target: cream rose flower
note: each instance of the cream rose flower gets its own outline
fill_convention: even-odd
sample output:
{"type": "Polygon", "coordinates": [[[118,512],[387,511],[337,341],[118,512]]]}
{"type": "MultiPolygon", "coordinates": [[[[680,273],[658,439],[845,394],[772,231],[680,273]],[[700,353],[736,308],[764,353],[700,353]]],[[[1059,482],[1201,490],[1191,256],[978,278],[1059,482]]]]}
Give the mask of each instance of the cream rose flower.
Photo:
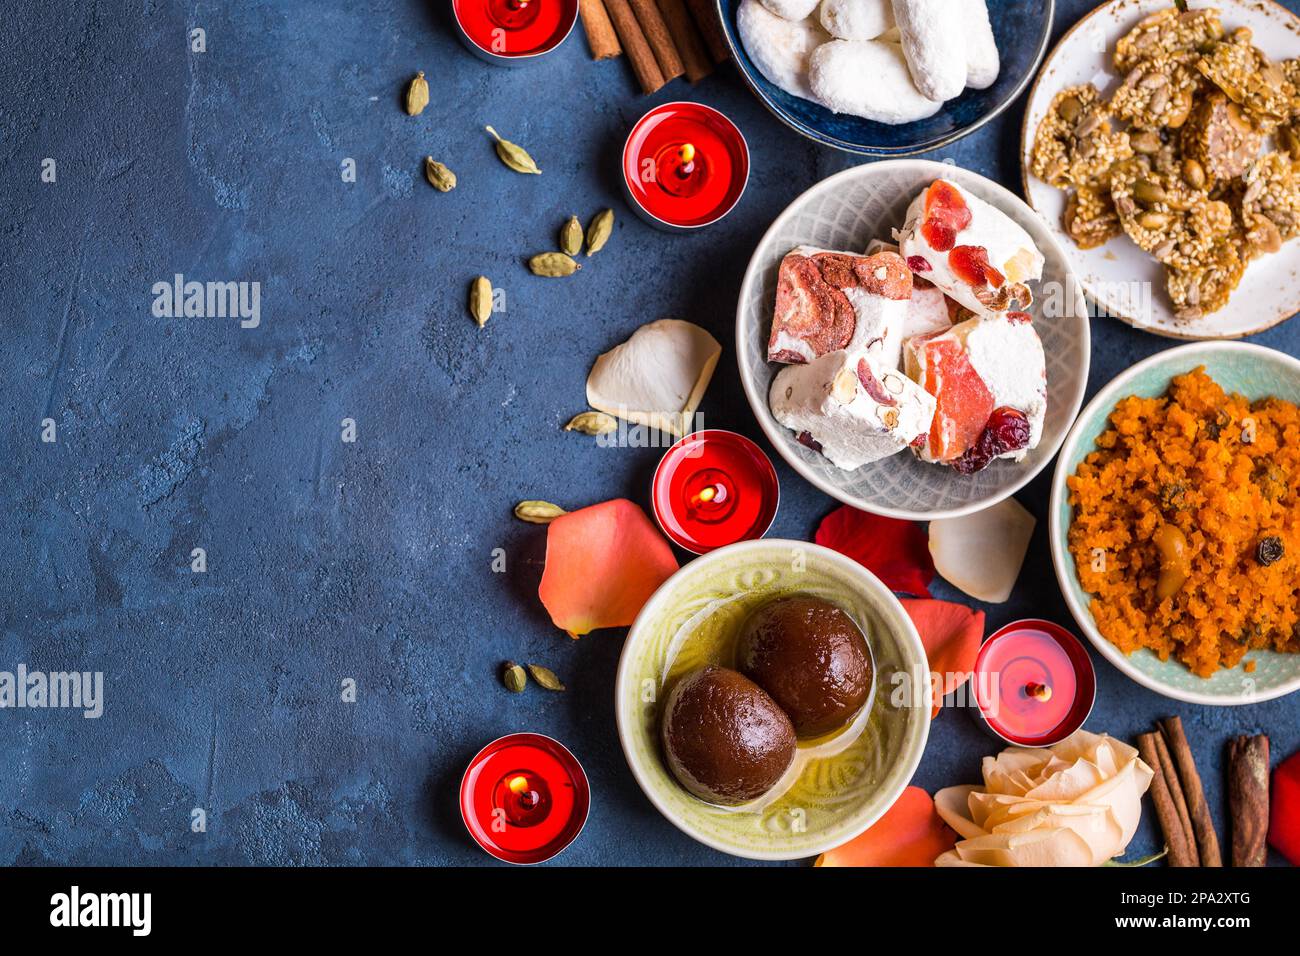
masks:
{"type": "Polygon", "coordinates": [[[1154,773],[1139,757],[1136,749],[1108,736],[1079,731],[1066,740],[1048,749],[1008,748],[996,757],[983,758],[984,787],[960,786],[940,790],[935,797],[936,811],[963,839],[937,859],[936,866],[1096,866],[1123,854],[1137,827],[1141,813],[1141,801],[1154,773]]]}

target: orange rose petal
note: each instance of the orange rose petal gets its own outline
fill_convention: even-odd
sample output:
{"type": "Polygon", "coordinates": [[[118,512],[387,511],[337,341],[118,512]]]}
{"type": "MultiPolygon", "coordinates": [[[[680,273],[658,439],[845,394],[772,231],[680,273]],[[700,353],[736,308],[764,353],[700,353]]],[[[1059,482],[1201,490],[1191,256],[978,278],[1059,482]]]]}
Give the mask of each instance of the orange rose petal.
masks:
{"type": "Polygon", "coordinates": [[[931,672],[934,703],[931,718],[938,715],[944,697],[965,682],[973,670],[977,654],[984,637],[985,613],[957,603],[930,599],[904,599],[900,601],[918,630],[926,651],[931,672]],[[937,681],[932,675],[939,675],[937,681]]]}
{"type": "Polygon", "coordinates": [[[638,505],[626,499],[616,499],[562,515],[548,525],[545,566],[538,594],[556,626],[577,637],[599,628],[629,626],[654,591],[679,568],[670,546],[638,505]]]}
{"type": "Polygon", "coordinates": [[[845,845],[825,853],[817,859],[815,866],[838,867],[931,867],[940,855],[953,849],[957,836],[940,818],[930,795],[920,787],[908,786],[895,804],[868,830],[845,845]]]}

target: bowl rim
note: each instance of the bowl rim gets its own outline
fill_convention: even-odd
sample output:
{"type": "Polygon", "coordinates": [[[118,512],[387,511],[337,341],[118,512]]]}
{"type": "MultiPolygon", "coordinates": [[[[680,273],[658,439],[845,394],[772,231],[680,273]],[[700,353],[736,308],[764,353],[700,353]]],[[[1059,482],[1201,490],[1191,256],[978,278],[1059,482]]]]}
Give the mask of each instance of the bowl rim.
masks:
{"type": "Polygon", "coordinates": [[[1055,0],[1044,0],[1046,20],[1031,62],[1025,74],[1000,102],[973,122],[959,129],[922,143],[896,147],[872,146],[849,142],[811,127],[789,114],[763,91],[740,56],[739,38],[733,38],[734,26],[729,23],[723,5],[724,0],[715,0],[714,5],[723,24],[723,33],[734,62],[745,84],[765,108],[787,126],[809,140],[851,154],[883,158],[905,158],[945,147],[976,131],[1000,115],[1019,99],[1039,71],[1050,44],[1055,17],[1055,0]]]}
{"type": "Polygon", "coordinates": [[[763,538],[731,544],[698,557],[684,565],[659,587],[642,608],[629,630],[620,655],[614,690],[614,704],[617,732],[624,758],[641,791],[660,814],[687,836],[711,848],[735,857],[766,861],[800,860],[819,855],[845,843],[864,832],[885,814],[913,779],[925,752],[931,727],[928,706],[918,709],[924,711],[919,738],[901,762],[904,772],[897,785],[897,793],[876,812],[862,815],[862,819],[854,821],[853,833],[814,844],[793,855],[788,851],[736,848],[699,831],[669,808],[658,796],[630,751],[629,740],[636,729],[625,722],[620,704],[630,679],[631,651],[639,629],[655,614],[680,579],[700,572],[704,568],[748,551],[799,548],[815,554],[859,580],[866,591],[876,593],[893,614],[891,633],[918,655],[926,673],[912,677],[928,686],[928,658],[919,634],[899,599],[872,572],[856,561],[821,545],[792,539],[763,538]]]}
{"type": "MultiPolygon", "coordinates": [[[[1134,2],[1139,5],[1144,0],[1103,0],[1063,34],[1040,65],[1027,96],[1021,125],[1020,166],[1021,185],[1026,204],[1042,219],[1050,219],[1035,203],[1030,186],[1031,178],[1032,144],[1029,125],[1032,105],[1038,94],[1039,88],[1066,43],[1082,28],[1096,17],[1123,3],[1134,2]]],[[[1247,330],[1231,333],[1190,333],[1142,322],[1126,314],[1111,301],[1105,301],[1095,293],[1092,284],[1085,281],[1086,274],[1081,270],[1075,270],[1087,298],[1101,312],[1134,328],[1165,339],[1186,342],[1209,342],[1232,341],[1256,335],[1283,323],[1296,315],[1296,308],[1294,304],[1264,323],[1247,330]]],[[[1279,11],[1300,25],[1300,15],[1272,0],[1257,1],[1249,5],[1279,11]]],[[[1067,248],[1074,266],[1073,255],[1085,251],[1075,249],[1071,243],[1067,248]]],[[[1236,0],[1221,0],[1226,6],[1236,0]]],[[[1248,6],[1243,2],[1238,2],[1239,7],[1248,6]]]]}
{"type": "Polygon", "coordinates": [[[1135,682],[1163,696],[1184,702],[1212,706],[1235,706],[1259,703],[1281,697],[1300,689],[1300,674],[1266,691],[1226,696],[1176,688],[1144,673],[1117,647],[1102,635],[1086,605],[1076,598],[1074,588],[1083,589],[1066,560],[1067,550],[1058,516],[1065,501],[1065,481],[1074,470],[1068,463],[1077,453],[1084,425],[1099,412],[1113,407],[1119,394],[1140,374],[1163,363],[1209,353],[1230,351],[1257,356],[1287,366],[1300,381],[1300,359],[1283,352],[1260,345],[1232,340],[1208,340],[1188,343],[1163,350],[1127,368],[1102,387],[1076,419],[1060,450],[1052,480],[1048,509],[1049,547],[1059,589],[1073,618],[1092,644],[1111,664],[1135,682]]]}
{"type": "Polygon", "coordinates": [[[743,341],[746,305],[760,276],[757,258],[759,251],[808,198],[842,179],[863,176],[869,177],[901,168],[927,168],[938,177],[951,176],[954,171],[978,180],[1003,202],[1019,204],[1030,219],[1040,218],[1025,202],[1008,189],[980,174],[952,164],[922,159],[895,159],[854,166],[819,181],[795,198],[775,219],[756,244],[743,278],[737,300],[735,331],[737,363],[746,397],[764,435],[783,460],[810,484],[841,503],[875,514],[907,520],[927,521],[966,516],[993,506],[1019,492],[1045,470],[1060,450],[1078,418],[1086,392],[1091,359],[1091,321],[1081,287],[1073,270],[1073,264],[1059,241],[1049,232],[1044,233],[1050,251],[1063,266],[1065,287],[1071,291],[1074,307],[1086,325],[1079,343],[1081,361],[1079,381],[1071,400],[1067,424],[1043,455],[1037,467],[1024,467],[1015,480],[989,497],[956,507],[923,511],[882,505],[870,505],[824,480],[787,446],[786,430],[777,423],[768,406],[766,393],[760,394],[744,363],[743,341]]]}

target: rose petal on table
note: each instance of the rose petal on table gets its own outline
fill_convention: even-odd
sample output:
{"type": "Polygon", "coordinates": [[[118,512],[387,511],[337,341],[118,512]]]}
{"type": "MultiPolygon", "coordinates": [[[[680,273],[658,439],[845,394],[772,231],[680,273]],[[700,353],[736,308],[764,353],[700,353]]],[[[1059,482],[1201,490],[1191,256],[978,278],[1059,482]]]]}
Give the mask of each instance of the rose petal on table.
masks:
{"type": "Polygon", "coordinates": [[[964,593],[987,603],[1002,603],[1008,600],[1022,567],[1035,525],[1035,518],[1012,497],[972,515],[931,521],[929,527],[929,548],[937,573],[964,593]]]}
{"type": "Polygon", "coordinates": [[[1270,825],[1268,835],[1269,843],[1294,865],[1300,866],[1300,752],[1285,760],[1274,772],[1270,800],[1270,825]]]}
{"type": "Polygon", "coordinates": [[[872,827],[845,845],[822,854],[814,865],[830,867],[932,867],[936,858],[953,848],[957,837],[946,825],[935,810],[935,804],[927,792],[919,787],[908,786],[896,802],[872,827]]]}
{"type": "Polygon", "coordinates": [[[678,563],[668,543],[637,504],[625,499],[616,499],[562,515],[547,525],[547,551],[538,595],[555,625],[576,638],[597,628],[630,626],[643,605],[665,580],[678,570],[678,563]]]}
{"type": "Polygon", "coordinates": [[[932,678],[933,707],[932,717],[937,715],[942,706],[942,700],[968,679],[974,668],[976,657],[984,636],[985,613],[956,603],[932,599],[904,599],[900,601],[916,627],[926,651],[932,678]]]}
{"type": "Polygon", "coordinates": [[[847,506],[841,506],[825,517],[816,530],[814,541],[857,561],[877,576],[890,590],[929,598],[928,586],[936,572],[930,555],[925,531],[915,522],[875,515],[847,506]]]}

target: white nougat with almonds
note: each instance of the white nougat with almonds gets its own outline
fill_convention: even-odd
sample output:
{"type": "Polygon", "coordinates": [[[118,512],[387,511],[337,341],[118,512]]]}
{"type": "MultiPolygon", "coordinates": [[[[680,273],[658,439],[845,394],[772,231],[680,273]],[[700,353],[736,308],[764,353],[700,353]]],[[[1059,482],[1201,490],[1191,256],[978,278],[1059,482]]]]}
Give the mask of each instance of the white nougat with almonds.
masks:
{"type": "Polygon", "coordinates": [[[864,352],[837,351],[829,353],[810,363],[786,366],[775,377],[769,395],[769,404],[776,421],[801,436],[805,434],[819,446],[819,451],[836,466],[849,471],[900,452],[929,430],[935,412],[935,398],[897,369],[872,366],[864,352]]]}

